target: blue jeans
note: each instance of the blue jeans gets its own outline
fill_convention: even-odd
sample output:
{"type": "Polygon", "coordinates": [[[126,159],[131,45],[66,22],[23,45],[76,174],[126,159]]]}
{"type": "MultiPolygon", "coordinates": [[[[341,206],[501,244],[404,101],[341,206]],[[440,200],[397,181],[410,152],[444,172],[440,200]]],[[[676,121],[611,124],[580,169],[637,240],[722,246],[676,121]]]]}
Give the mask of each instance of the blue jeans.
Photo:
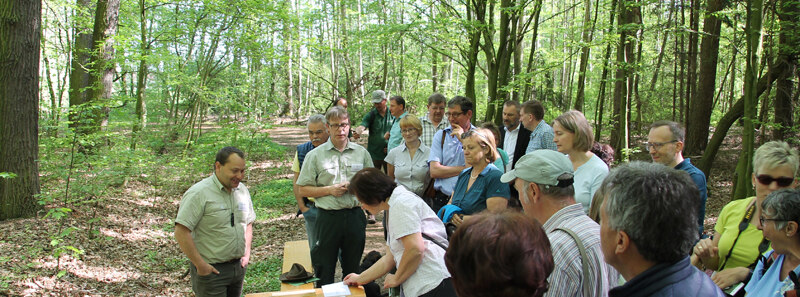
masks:
{"type": "Polygon", "coordinates": [[[305,226],[309,243],[309,250],[316,244],[317,238],[315,231],[315,225],[318,214],[318,209],[312,204],[306,204],[309,206],[309,210],[303,213],[302,212],[305,222],[305,226]]]}

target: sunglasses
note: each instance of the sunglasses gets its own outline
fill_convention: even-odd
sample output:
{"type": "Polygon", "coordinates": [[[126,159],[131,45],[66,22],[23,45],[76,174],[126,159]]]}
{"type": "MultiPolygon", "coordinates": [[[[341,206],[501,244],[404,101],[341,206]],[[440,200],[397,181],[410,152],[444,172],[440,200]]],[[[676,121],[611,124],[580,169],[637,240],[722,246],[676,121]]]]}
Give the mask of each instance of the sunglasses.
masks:
{"type": "Polygon", "coordinates": [[[787,187],[791,185],[794,180],[794,178],[790,177],[784,177],[774,178],[771,176],[764,174],[756,176],[757,181],[762,184],[765,185],[769,185],[773,183],[774,182],[776,182],[779,187],[787,187]]]}

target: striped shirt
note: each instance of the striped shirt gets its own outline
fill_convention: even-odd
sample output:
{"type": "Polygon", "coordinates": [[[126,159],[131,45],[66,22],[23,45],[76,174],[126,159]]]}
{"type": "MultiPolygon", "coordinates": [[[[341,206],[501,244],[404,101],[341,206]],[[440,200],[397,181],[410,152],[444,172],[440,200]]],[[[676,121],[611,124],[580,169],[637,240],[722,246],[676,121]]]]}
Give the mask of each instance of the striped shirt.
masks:
{"type": "Polygon", "coordinates": [[[583,291],[583,282],[588,281],[593,291],[589,296],[608,296],[608,291],[616,285],[619,275],[615,269],[604,262],[600,244],[600,226],[584,214],[581,204],[577,203],[563,208],[554,214],[543,224],[543,228],[548,235],[551,245],[555,266],[554,270],[548,279],[549,289],[544,296],[586,296],[583,291]],[[591,279],[583,280],[582,259],[575,240],[567,233],[556,228],[568,229],[576,233],[585,247],[589,262],[590,276],[596,276],[591,279]]]}

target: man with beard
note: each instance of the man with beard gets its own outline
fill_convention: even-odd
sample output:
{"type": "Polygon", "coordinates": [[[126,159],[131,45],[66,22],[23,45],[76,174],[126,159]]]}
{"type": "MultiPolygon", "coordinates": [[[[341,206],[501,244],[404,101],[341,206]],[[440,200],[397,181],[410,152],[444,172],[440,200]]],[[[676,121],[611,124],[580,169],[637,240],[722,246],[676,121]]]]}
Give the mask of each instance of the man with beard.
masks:
{"type": "Polygon", "coordinates": [[[234,147],[225,147],[216,154],[216,161],[214,165],[214,174],[195,184],[187,190],[181,200],[175,224],[175,236],[181,250],[191,261],[190,268],[192,288],[196,296],[240,296],[247,265],[249,261],[252,238],[252,223],[256,219],[248,189],[241,181],[244,177],[245,167],[244,152],[234,147]]]}
{"type": "Polygon", "coordinates": [[[502,140],[497,147],[502,149],[512,156],[512,162],[508,164],[505,170],[507,172],[514,168],[517,162],[525,153],[530,139],[531,131],[523,127],[520,123],[520,112],[521,104],[518,102],[509,100],[504,103],[503,110],[503,120],[504,128],[500,132],[502,140]]]}

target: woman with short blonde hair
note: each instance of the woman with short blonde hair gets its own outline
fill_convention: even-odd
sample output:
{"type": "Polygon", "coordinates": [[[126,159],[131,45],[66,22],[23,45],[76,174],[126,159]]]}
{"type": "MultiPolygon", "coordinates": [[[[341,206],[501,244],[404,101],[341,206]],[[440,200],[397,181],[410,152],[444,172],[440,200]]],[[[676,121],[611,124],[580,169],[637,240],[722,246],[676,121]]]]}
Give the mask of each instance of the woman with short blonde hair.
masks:
{"type": "Polygon", "coordinates": [[[556,118],[553,125],[554,139],[558,151],[562,153],[567,154],[575,170],[574,175],[575,200],[583,205],[584,212],[588,214],[594,194],[600,187],[603,181],[608,174],[609,169],[607,164],[594,154],[590,150],[593,144],[593,134],[591,126],[582,113],[576,110],[571,110],[564,113],[556,118]]]}

